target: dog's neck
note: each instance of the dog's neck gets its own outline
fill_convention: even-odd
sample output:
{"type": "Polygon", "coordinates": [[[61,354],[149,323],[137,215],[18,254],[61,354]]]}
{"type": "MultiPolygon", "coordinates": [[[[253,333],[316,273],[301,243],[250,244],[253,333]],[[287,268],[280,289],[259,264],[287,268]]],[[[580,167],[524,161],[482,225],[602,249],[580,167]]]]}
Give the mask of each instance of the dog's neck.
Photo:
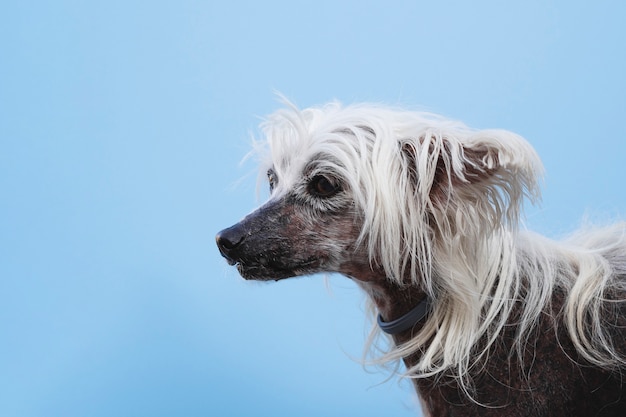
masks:
{"type": "Polygon", "coordinates": [[[380,328],[385,333],[393,335],[399,334],[414,328],[417,324],[422,322],[425,319],[429,312],[430,304],[428,297],[424,297],[415,307],[405,314],[391,321],[386,321],[380,313],[378,314],[377,321],[380,328]]]}
{"type": "MultiPolygon", "coordinates": [[[[389,323],[407,318],[407,315],[414,313],[416,308],[426,308],[425,303],[427,302],[425,293],[414,287],[410,286],[402,287],[385,278],[382,283],[378,283],[374,284],[370,283],[361,284],[361,287],[365,289],[376,306],[383,321],[389,323]]],[[[412,322],[408,322],[402,331],[395,331],[391,333],[396,344],[401,344],[409,340],[412,336],[422,328],[424,320],[424,314],[413,314],[412,322]]]]}
{"type": "MultiPolygon", "coordinates": [[[[346,274],[355,281],[365,290],[377,308],[380,315],[384,322],[389,323],[402,318],[421,304],[426,303],[426,294],[421,290],[413,286],[402,286],[387,278],[383,272],[374,270],[368,265],[368,267],[355,269],[346,274]]],[[[396,344],[401,344],[407,341],[417,332],[422,328],[424,320],[423,316],[413,315],[419,319],[402,331],[392,333],[396,344]]]]}

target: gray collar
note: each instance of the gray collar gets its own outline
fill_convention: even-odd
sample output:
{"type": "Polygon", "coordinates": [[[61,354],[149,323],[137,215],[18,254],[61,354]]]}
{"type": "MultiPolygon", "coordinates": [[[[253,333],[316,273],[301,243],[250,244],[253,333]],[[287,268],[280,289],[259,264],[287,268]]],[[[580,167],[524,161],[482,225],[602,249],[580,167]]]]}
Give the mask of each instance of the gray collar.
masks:
{"type": "Polygon", "coordinates": [[[430,304],[427,296],[424,299],[417,304],[418,305],[404,315],[396,319],[389,322],[385,322],[380,314],[378,314],[377,322],[382,331],[388,334],[395,335],[410,329],[414,327],[419,322],[425,318],[430,309],[430,304]]]}

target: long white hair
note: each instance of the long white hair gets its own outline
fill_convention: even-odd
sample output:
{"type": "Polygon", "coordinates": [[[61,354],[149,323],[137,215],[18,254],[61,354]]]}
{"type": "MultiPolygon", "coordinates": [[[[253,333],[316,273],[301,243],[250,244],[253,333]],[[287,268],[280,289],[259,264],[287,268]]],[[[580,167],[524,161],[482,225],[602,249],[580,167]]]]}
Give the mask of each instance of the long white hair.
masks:
{"type": "Polygon", "coordinates": [[[582,231],[566,241],[558,243],[518,229],[524,199],[534,202],[540,198],[538,182],[542,174],[541,162],[532,147],[518,135],[502,130],[473,130],[460,123],[427,113],[397,110],[375,105],[353,105],[345,107],[334,102],[321,107],[300,110],[291,104],[270,116],[262,127],[270,149],[268,156],[278,170],[287,171],[287,165],[324,155],[331,155],[326,166],[345,182],[362,216],[363,226],[358,241],[367,248],[371,262],[383,268],[387,278],[402,286],[416,286],[432,300],[432,310],[423,328],[406,343],[387,352],[383,359],[398,359],[420,352],[417,362],[405,372],[407,376],[417,378],[445,373],[459,379],[464,386],[472,369],[484,362],[514,313],[517,329],[513,345],[521,357],[531,333],[542,313],[552,314],[551,300],[555,291],[563,291],[566,297],[562,317],[574,344],[584,359],[598,366],[612,369],[626,364],[623,352],[616,352],[605,321],[614,320],[621,303],[607,299],[624,289],[626,274],[626,223],[603,229],[582,231]]]}

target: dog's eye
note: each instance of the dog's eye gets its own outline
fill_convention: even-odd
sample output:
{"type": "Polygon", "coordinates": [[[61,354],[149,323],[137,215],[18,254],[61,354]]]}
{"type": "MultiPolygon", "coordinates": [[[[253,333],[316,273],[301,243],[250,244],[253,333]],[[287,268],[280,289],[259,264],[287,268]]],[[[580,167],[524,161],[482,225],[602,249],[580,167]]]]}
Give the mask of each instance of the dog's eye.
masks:
{"type": "Polygon", "coordinates": [[[308,186],[310,193],[316,196],[321,197],[329,197],[337,193],[340,189],[339,185],[333,181],[326,177],[321,175],[316,175],[318,176],[313,177],[308,186]]]}

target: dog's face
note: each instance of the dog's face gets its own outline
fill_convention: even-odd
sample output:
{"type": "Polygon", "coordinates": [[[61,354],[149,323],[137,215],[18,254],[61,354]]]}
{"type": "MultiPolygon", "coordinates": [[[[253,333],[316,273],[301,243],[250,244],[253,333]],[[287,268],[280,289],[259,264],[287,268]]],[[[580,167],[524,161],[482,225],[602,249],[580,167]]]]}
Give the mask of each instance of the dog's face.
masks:
{"type": "Polygon", "coordinates": [[[243,278],[259,280],[276,280],[321,272],[333,272],[348,268],[356,252],[355,239],[361,228],[360,217],[345,181],[334,173],[328,171],[313,160],[301,166],[295,167],[291,171],[282,169],[282,177],[273,166],[267,173],[270,190],[270,200],[238,223],[218,233],[216,240],[221,253],[231,265],[235,265],[243,278]]]}
{"type": "Polygon", "coordinates": [[[535,193],[535,174],[540,170],[535,153],[525,141],[513,134],[501,131],[474,131],[454,122],[414,112],[401,112],[369,106],[341,107],[335,103],[321,108],[312,108],[301,111],[293,108],[275,113],[264,126],[266,156],[264,165],[270,189],[269,201],[235,225],[218,233],[216,240],[221,253],[246,279],[273,280],[322,272],[339,272],[363,281],[385,278],[404,284],[430,280],[434,266],[445,268],[447,264],[433,265],[434,251],[459,252],[456,248],[472,246],[505,223],[515,224],[522,198],[535,193]]]}

